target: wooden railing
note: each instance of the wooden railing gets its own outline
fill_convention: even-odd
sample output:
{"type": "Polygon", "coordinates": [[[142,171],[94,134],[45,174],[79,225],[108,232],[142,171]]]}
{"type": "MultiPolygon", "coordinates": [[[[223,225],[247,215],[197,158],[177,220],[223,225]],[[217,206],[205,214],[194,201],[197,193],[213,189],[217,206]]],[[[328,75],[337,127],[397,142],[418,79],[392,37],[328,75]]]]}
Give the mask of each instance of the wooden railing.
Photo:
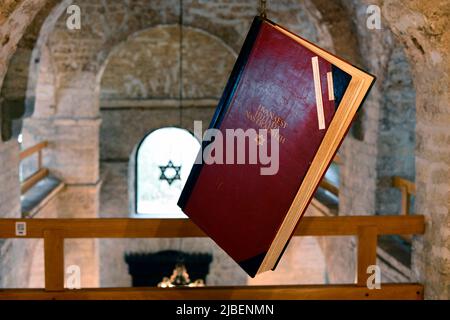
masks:
{"type": "MultiPolygon", "coordinates": [[[[416,190],[415,183],[406,179],[396,176],[392,177],[392,187],[400,189],[401,193],[401,201],[400,214],[405,216],[410,214],[411,208],[410,210],[411,197],[416,195],[416,190]]],[[[401,235],[401,238],[408,242],[411,242],[412,238],[410,235],[401,235]]]]}
{"type": "Polygon", "coordinates": [[[49,170],[43,167],[42,162],[42,152],[48,145],[48,141],[44,141],[37,144],[27,149],[23,150],[20,154],[20,161],[22,161],[27,158],[28,158],[37,153],[37,171],[27,178],[21,183],[21,194],[25,193],[41,180],[48,176],[49,170]]]}
{"type": "Polygon", "coordinates": [[[411,196],[415,196],[416,192],[416,190],[415,183],[406,179],[399,177],[396,176],[392,178],[392,186],[401,190],[401,209],[400,213],[403,215],[407,215],[410,214],[410,210],[411,196]]]}
{"type": "Polygon", "coordinates": [[[326,178],[325,177],[321,180],[320,185],[320,187],[330,192],[336,196],[337,198],[339,195],[339,188],[336,186],[330,181],[326,178]]]}
{"type": "Polygon", "coordinates": [[[377,236],[389,234],[424,234],[424,217],[417,215],[410,216],[350,216],[328,217],[304,217],[295,232],[294,236],[356,236],[358,240],[356,278],[356,283],[341,285],[325,285],[305,286],[301,285],[283,286],[208,287],[202,288],[107,288],[68,290],[64,288],[64,240],[74,238],[160,238],[205,237],[204,233],[189,220],[185,219],[5,219],[0,219],[0,238],[44,238],[45,289],[8,289],[0,290],[0,299],[423,299],[423,286],[419,284],[382,284],[380,289],[369,290],[366,284],[369,275],[367,271],[368,266],[376,264],[377,236]],[[26,223],[26,234],[16,235],[16,225],[26,223]]]}
{"type": "MultiPolygon", "coordinates": [[[[337,198],[339,195],[339,188],[340,187],[336,186],[324,176],[320,183],[320,187],[330,192],[336,196],[337,198]]],[[[337,165],[342,165],[343,162],[342,161],[341,157],[337,154],[336,154],[332,162],[337,165]]]]}

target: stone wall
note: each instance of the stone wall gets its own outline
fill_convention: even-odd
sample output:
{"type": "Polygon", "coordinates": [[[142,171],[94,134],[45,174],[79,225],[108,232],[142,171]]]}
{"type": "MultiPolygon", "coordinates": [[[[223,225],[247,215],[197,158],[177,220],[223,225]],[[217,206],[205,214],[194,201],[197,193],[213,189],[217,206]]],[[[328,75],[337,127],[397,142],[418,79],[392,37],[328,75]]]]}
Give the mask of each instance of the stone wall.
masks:
{"type": "MultiPolygon", "coordinates": [[[[16,218],[20,217],[20,197],[19,174],[19,159],[18,155],[19,147],[17,141],[11,141],[6,143],[0,142],[0,218],[16,218]]],[[[19,242],[9,239],[0,239],[0,286],[19,286],[27,283],[24,276],[25,269],[19,270],[14,267],[14,261],[23,261],[27,250],[21,247],[19,242]]]]}
{"type": "Polygon", "coordinates": [[[236,53],[221,40],[201,30],[184,27],[182,31],[178,25],[165,26],[161,25],[135,34],[113,51],[103,75],[101,85],[101,99],[178,99],[180,95],[180,76],[182,76],[183,86],[182,97],[186,99],[215,98],[220,97],[226,78],[230,72],[236,58],[236,53]],[[179,69],[182,60],[182,70],[179,69]]]}
{"type": "Polygon", "coordinates": [[[450,123],[449,104],[449,86],[450,62],[449,58],[450,36],[447,25],[450,14],[449,9],[445,2],[433,1],[426,2],[418,1],[410,1],[406,6],[394,1],[383,2],[382,11],[392,30],[405,47],[405,51],[411,66],[416,96],[416,183],[417,187],[416,212],[426,215],[427,225],[425,237],[417,237],[414,242],[413,265],[414,278],[425,284],[425,294],[427,298],[444,299],[449,298],[450,270],[450,260],[448,228],[449,223],[450,197],[450,149],[448,128],[450,123]]]}
{"type": "MultiPolygon", "coordinates": [[[[364,120],[364,144],[348,138],[343,147],[343,154],[345,165],[342,171],[342,193],[340,207],[342,214],[355,214],[375,213],[377,208],[384,211],[374,197],[377,188],[385,186],[384,180],[378,181],[377,176],[384,169],[379,166],[377,171],[377,161],[387,154],[385,150],[376,148],[380,141],[380,125],[384,129],[381,111],[382,104],[391,102],[389,93],[383,97],[391,83],[399,76],[399,72],[388,74],[394,69],[388,63],[399,51],[390,49],[390,44],[400,41],[409,64],[416,94],[415,166],[416,173],[417,195],[415,211],[426,216],[427,222],[427,229],[424,237],[416,237],[413,246],[413,278],[425,284],[425,297],[430,298],[446,298],[449,294],[450,268],[448,262],[450,258],[448,232],[450,179],[443,178],[449,175],[449,160],[448,127],[450,119],[449,115],[448,78],[450,64],[448,59],[449,45],[449,33],[446,28],[449,12],[442,2],[429,2],[412,1],[407,4],[394,1],[385,1],[381,4],[377,1],[353,1],[345,3],[356,18],[359,45],[369,70],[377,70],[378,83],[371,92],[371,98],[363,105],[366,110],[364,120]],[[365,27],[366,9],[369,4],[378,4],[382,10],[383,19],[382,30],[369,30],[365,27]],[[377,187],[376,181],[381,182],[377,187]]],[[[404,94],[399,105],[400,100],[396,101],[396,107],[409,114],[413,108],[408,106],[412,101],[410,85],[404,82],[405,88],[395,94],[404,94]]],[[[354,243],[348,245],[349,249],[341,251],[336,261],[349,261],[354,255],[354,243]]],[[[341,274],[350,268],[342,262],[341,274]]],[[[408,123],[397,124],[401,129],[408,123]]],[[[408,133],[403,136],[407,139],[412,136],[408,133]]],[[[408,171],[413,169],[409,163],[408,171]]],[[[403,132],[410,132],[410,128],[403,132]]]]}
{"type": "MultiPolygon", "coordinates": [[[[415,91],[413,87],[413,81],[409,64],[405,55],[403,45],[395,41],[392,46],[386,70],[386,79],[382,85],[382,98],[379,123],[379,131],[377,145],[378,152],[376,169],[377,175],[376,206],[375,213],[380,214],[396,214],[400,212],[400,190],[391,187],[393,176],[399,176],[414,182],[415,178],[415,130],[416,120],[415,91]]],[[[412,207],[411,212],[415,212],[412,207]]]]}
{"type": "MultiPolygon", "coordinates": [[[[381,106],[383,102],[383,84],[386,78],[385,72],[390,52],[390,46],[393,40],[389,29],[377,30],[369,30],[366,26],[366,7],[348,2],[343,2],[350,16],[353,16],[353,29],[357,37],[358,49],[360,54],[359,63],[362,68],[375,75],[377,79],[359,112],[350,133],[345,140],[340,150],[340,154],[343,160],[343,164],[340,168],[339,215],[372,215],[376,213],[377,203],[377,164],[379,157],[378,151],[379,127],[379,120],[381,116],[381,106]]],[[[356,239],[352,237],[338,237],[322,241],[329,268],[329,282],[334,283],[350,283],[355,281],[356,258],[356,239]]]]}
{"type": "Polygon", "coordinates": [[[194,116],[195,119],[204,120],[209,123],[210,118],[233,65],[236,55],[226,44],[203,31],[183,27],[183,35],[180,39],[180,28],[176,26],[158,26],[137,34],[114,50],[108,61],[101,81],[102,113],[103,122],[100,144],[102,159],[117,160],[128,159],[133,147],[150,131],[165,126],[183,126],[184,119],[194,116]],[[183,61],[183,69],[180,70],[179,60],[183,61]],[[180,106],[180,95],[182,93],[183,107],[180,106]],[[180,81],[184,82],[181,93],[180,81]],[[186,106],[185,100],[188,100],[190,105],[186,106]],[[182,50],[179,48],[182,40],[182,50]]]}
{"type": "MultiPolygon", "coordinates": [[[[2,88],[5,75],[6,75],[9,62],[17,47],[18,43],[22,37],[27,27],[31,22],[40,8],[44,5],[45,1],[33,0],[26,1],[7,1],[1,4],[0,17],[0,88],[2,88]]],[[[19,146],[17,141],[0,142],[0,218],[16,218],[20,217],[20,196],[19,173],[19,146]]],[[[28,281],[27,276],[28,269],[26,265],[26,259],[29,248],[21,242],[10,240],[0,239],[0,287],[17,287],[26,286],[28,281]],[[16,267],[18,261],[22,261],[21,268],[16,267]]],[[[2,98],[0,98],[0,112],[1,110],[2,98]]]]}

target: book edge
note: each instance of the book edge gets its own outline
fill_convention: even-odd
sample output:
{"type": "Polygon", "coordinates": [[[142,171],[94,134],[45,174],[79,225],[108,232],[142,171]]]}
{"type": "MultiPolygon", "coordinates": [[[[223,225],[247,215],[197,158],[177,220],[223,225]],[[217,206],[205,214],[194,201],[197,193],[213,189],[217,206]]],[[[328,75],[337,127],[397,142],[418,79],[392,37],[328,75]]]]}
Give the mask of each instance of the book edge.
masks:
{"type": "MultiPolygon", "coordinates": [[[[316,192],[320,185],[319,183],[315,189],[306,206],[306,208],[298,220],[295,227],[293,231],[280,254],[277,259],[274,265],[271,269],[272,271],[276,269],[277,266],[281,259],[281,258],[294,234],[303,216],[310,204],[313,199],[316,192]]],[[[373,77],[373,79],[366,93],[354,114],[351,121],[352,124],[356,117],[358,112],[368,96],[375,82],[376,78],[377,77],[373,77]]],[[[351,124],[347,129],[333,154],[332,158],[333,160],[338,151],[349,131],[351,127],[351,124]]],[[[320,180],[322,180],[326,173],[332,162],[330,161],[322,174],[320,180]]]]}
{"type": "MultiPolygon", "coordinates": [[[[281,26],[270,20],[266,19],[263,21],[265,21],[290,38],[327,61],[336,67],[349,74],[352,78],[340,103],[336,110],[342,109],[341,106],[345,96],[351,94],[347,91],[352,82],[361,81],[361,87],[364,83],[364,80],[369,80],[370,84],[367,89],[364,96],[355,111],[352,117],[352,121],[368,94],[376,78],[375,76],[357,67],[343,59],[335,55],[307,40],[293,33],[281,26]]],[[[271,252],[273,249],[273,245],[283,226],[286,218],[290,215],[291,207],[287,212],[271,244],[261,265],[256,274],[258,274],[275,268],[287,246],[296,228],[314,195],[314,191],[308,200],[305,208],[296,222],[296,226],[287,240],[278,256],[272,266],[267,267],[267,263],[271,256],[271,252]]],[[[346,129],[346,130],[333,155],[334,156],[342,143],[350,127],[350,124],[346,129]]],[[[297,194],[293,199],[292,204],[294,203],[299,195],[297,194]]],[[[326,171],[326,169],[322,172],[322,178],[326,171]]],[[[357,99],[358,94],[355,94],[354,99],[357,99]]],[[[302,187],[303,183],[299,186],[299,191],[302,187]]],[[[331,163],[331,160],[327,165],[328,168],[331,163]]],[[[318,185],[315,188],[317,191],[318,185]]]]}
{"type": "MultiPolygon", "coordinates": [[[[310,195],[305,205],[304,205],[301,213],[297,220],[294,228],[290,235],[282,246],[284,247],[277,256],[276,258],[273,258],[273,251],[280,246],[275,243],[280,236],[280,234],[284,234],[283,229],[285,225],[290,225],[290,223],[285,221],[297,212],[297,208],[293,208],[294,204],[302,195],[301,191],[306,188],[304,183],[302,183],[296,195],[293,200],[290,208],[285,216],[285,218],[272,242],[264,260],[257,274],[273,269],[276,265],[281,257],[283,252],[286,248],[298,224],[306,211],[306,210],[314,195],[314,191],[310,195]]],[[[349,86],[353,83],[354,85],[360,87],[355,89],[353,96],[350,92],[346,92],[347,99],[356,100],[361,94],[361,92],[364,88],[365,80],[371,80],[366,87],[366,91],[358,104],[358,106],[352,116],[350,122],[351,122],[356,114],[356,112],[361,106],[375,80],[375,78],[370,75],[372,79],[366,79],[362,78],[358,79],[352,79],[349,86]]],[[[346,129],[332,155],[326,166],[327,168],[330,164],[339,147],[342,143],[350,127],[350,124],[346,129]]],[[[332,132],[328,130],[319,148],[320,150],[323,145],[327,136],[329,137],[332,132]]],[[[319,159],[314,158],[311,165],[318,162],[319,159]]],[[[322,178],[326,171],[326,167],[321,173],[322,178]]],[[[310,167],[303,181],[305,181],[307,176],[311,169],[310,167]]],[[[313,190],[317,190],[318,184],[317,184],[313,190]]],[[[345,103],[344,98],[340,106],[345,103]]],[[[349,102],[350,105],[354,103],[349,102]]]]}
{"type": "MultiPolygon", "coordinates": [[[[247,64],[261,28],[263,22],[266,22],[278,28],[281,32],[290,34],[292,39],[312,51],[351,76],[360,76],[363,83],[364,75],[372,78],[370,86],[367,90],[364,97],[359,104],[352,118],[353,119],[357,111],[363,103],[369,92],[375,80],[375,76],[359,68],[310,42],[309,41],[294,34],[273,22],[267,19],[256,16],[250,29],[238,58],[238,61],[244,51],[245,59],[241,64],[237,62],[231,74],[217,108],[211,121],[209,128],[218,128],[223,119],[229,110],[230,105],[233,99],[235,91],[239,84],[244,70],[247,64]],[[299,42],[293,37],[296,37],[308,43],[308,45],[299,42]],[[250,42],[246,43],[250,35],[253,35],[250,42]],[[319,53],[311,49],[311,47],[322,52],[319,53]],[[325,56],[332,56],[333,62],[325,56]],[[236,71],[235,77],[232,76],[236,71]],[[247,43],[248,47],[244,48],[247,43]]],[[[178,202],[178,206],[183,210],[185,207],[194,188],[203,164],[196,164],[192,169],[178,202]]],[[[261,270],[270,254],[273,243],[278,235],[280,229],[275,236],[268,251],[250,259],[256,258],[263,261],[257,270],[253,265],[251,273],[238,262],[245,271],[252,277],[262,272],[270,270],[272,268],[261,270]]],[[[277,265],[293,234],[296,228],[286,242],[284,247],[274,263],[273,268],[277,265]]],[[[351,126],[348,126],[339,144],[342,144],[346,134],[351,126]]],[[[307,205],[298,219],[296,226],[298,225],[307,207],[307,205]]],[[[313,197],[314,191],[308,202],[309,205],[313,197]]],[[[205,146],[203,141],[200,153],[205,146]]],[[[334,153],[335,155],[340,146],[338,146],[334,153]]],[[[285,217],[289,216],[290,209],[285,217]]],[[[297,195],[292,202],[296,201],[297,195]]],[[[323,174],[327,171],[325,169],[323,174]]]]}

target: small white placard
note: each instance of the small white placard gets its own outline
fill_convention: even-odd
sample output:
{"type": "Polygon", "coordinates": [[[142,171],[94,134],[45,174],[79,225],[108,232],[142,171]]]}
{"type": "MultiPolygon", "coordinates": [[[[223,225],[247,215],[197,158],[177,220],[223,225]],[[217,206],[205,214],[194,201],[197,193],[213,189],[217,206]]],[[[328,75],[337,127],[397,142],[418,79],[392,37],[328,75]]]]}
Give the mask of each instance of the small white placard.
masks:
{"type": "Polygon", "coordinates": [[[16,222],[15,226],[15,230],[16,236],[26,236],[26,222],[16,222]]]}

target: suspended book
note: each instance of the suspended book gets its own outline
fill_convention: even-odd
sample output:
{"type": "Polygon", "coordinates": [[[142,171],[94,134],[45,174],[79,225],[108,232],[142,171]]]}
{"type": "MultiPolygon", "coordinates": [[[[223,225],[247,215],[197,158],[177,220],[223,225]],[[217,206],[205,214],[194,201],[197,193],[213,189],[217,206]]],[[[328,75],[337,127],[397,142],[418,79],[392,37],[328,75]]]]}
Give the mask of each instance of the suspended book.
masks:
{"type": "Polygon", "coordinates": [[[194,165],[180,197],[178,204],[187,216],[224,250],[251,276],[274,269],[349,128],[356,113],[374,81],[374,77],[267,19],[256,17],[247,36],[209,128],[219,129],[225,139],[205,139],[199,156],[203,156],[203,162],[194,165]],[[277,164],[265,162],[250,163],[248,154],[244,163],[226,161],[240,158],[238,147],[229,148],[230,141],[226,141],[227,131],[234,130],[238,132],[265,129],[274,129],[266,135],[258,134],[254,140],[250,134],[246,135],[245,149],[265,148],[277,164]],[[205,152],[223,146],[223,159],[211,159],[219,156],[217,152],[205,152]]]}

